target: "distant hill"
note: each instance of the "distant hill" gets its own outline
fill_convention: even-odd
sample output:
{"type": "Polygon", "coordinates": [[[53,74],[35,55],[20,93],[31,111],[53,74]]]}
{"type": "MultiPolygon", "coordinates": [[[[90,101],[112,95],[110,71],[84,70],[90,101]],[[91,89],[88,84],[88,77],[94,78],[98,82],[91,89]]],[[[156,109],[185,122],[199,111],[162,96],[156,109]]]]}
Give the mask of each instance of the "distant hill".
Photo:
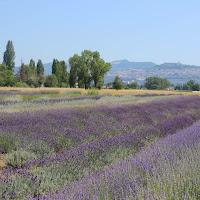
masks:
{"type": "Polygon", "coordinates": [[[48,64],[44,64],[45,74],[45,75],[49,75],[52,74],[52,64],[54,63],[46,63],[48,64]]]}
{"type": "Polygon", "coordinates": [[[154,76],[156,77],[167,78],[171,83],[178,84],[182,84],[192,79],[194,80],[198,83],[200,83],[200,66],[190,65],[179,63],[181,62],[175,63],[164,63],[159,65],[155,65],[157,64],[149,62],[146,66],[145,64],[147,63],[139,62],[143,64],[143,66],[136,67],[132,65],[132,68],[130,62],[125,61],[120,63],[114,62],[114,65],[111,66],[115,68],[109,71],[105,78],[105,82],[109,82],[113,81],[115,76],[119,75],[122,80],[126,82],[131,81],[137,81],[141,84],[145,83],[145,78],[154,76]]]}
{"type": "Polygon", "coordinates": [[[179,62],[177,63],[164,63],[159,65],[153,66],[155,67],[151,69],[166,69],[170,70],[175,69],[181,70],[179,69],[187,69],[191,68],[190,69],[194,68],[199,69],[200,67],[200,66],[191,65],[185,64],[183,64],[179,62]]]}
{"type": "Polygon", "coordinates": [[[109,72],[110,74],[122,71],[134,69],[147,69],[157,65],[158,64],[156,64],[152,62],[131,62],[125,59],[124,60],[120,60],[111,62],[112,67],[110,71],[109,72]]]}
{"type": "Polygon", "coordinates": [[[149,73],[153,73],[156,77],[157,76],[161,77],[166,78],[171,82],[175,84],[182,84],[192,79],[196,81],[198,83],[200,83],[200,66],[184,64],[183,64],[179,62],[177,63],[164,63],[160,65],[155,66],[146,71],[146,74],[148,77],[149,73]]]}

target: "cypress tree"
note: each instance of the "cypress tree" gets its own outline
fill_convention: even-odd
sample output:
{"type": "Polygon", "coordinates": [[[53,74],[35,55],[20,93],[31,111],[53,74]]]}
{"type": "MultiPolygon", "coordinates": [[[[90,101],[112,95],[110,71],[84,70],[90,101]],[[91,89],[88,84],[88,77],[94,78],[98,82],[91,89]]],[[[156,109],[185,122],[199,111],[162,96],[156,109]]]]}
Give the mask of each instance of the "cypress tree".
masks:
{"type": "Polygon", "coordinates": [[[37,76],[42,76],[40,75],[44,76],[44,67],[41,60],[39,58],[37,65],[37,76]]]}
{"type": "Polygon", "coordinates": [[[72,88],[76,87],[77,77],[78,70],[80,65],[80,56],[77,55],[79,54],[76,54],[72,57],[70,57],[69,62],[71,68],[70,69],[69,80],[69,84],[71,88],[72,88]]]}
{"type": "Polygon", "coordinates": [[[25,82],[27,82],[28,78],[27,80],[27,67],[23,62],[19,71],[20,81],[25,82]]]}
{"type": "Polygon", "coordinates": [[[32,75],[36,75],[36,70],[35,61],[32,59],[31,59],[29,64],[30,70],[31,68],[32,75]]]}
{"type": "Polygon", "coordinates": [[[15,64],[14,59],[15,61],[15,54],[14,47],[12,41],[9,40],[6,47],[6,51],[4,53],[3,59],[3,63],[4,63],[8,66],[8,70],[12,70],[14,71],[15,64]]]}
{"type": "Polygon", "coordinates": [[[61,73],[61,88],[63,83],[66,85],[69,85],[67,84],[68,80],[68,77],[67,66],[65,61],[60,61],[61,73]]]}
{"type": "Polygon", "coordinates": [[[41,86],[44,82],[45,79],[44,74],[44,67],[41,60],[39,58],[37,65],[37,70],[38,84],[40,88],[41,86]]]}
{"type": "Polygon", "coordinates": [[[60,62],[56,59],[53,60],[52,69],[52,74],[54,74],[57,78],[58,82],[58,86],[61,87],[62,87],[63,82],[64,83],[67,83],[67,67],[65,61],[60,61],[60,62]]]}
{"type": "Polygon", "coordinates": [[[57,67],[58,69],[59,61],[56,59],[53,60],[52,69],[52,74],[56,75],[56,74],[58,70],[57,67]]]}

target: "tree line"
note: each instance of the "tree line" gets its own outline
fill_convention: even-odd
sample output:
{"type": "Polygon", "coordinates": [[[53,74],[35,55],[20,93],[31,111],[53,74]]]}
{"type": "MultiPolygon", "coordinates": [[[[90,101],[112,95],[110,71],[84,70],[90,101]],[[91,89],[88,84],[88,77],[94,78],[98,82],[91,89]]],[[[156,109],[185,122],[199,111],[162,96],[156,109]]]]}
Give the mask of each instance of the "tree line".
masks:
{"type": "MultiPolygon", "coordinates": [[[[67,66],[65,61],[60,61],[56,59],[53,60],[52,69],[52,74],[47,76],[44,75],[44,67],[42,62],[43,61],[39,59],[36,64],[32,58],[28,64],[22,63],[19,72],[16,74],[14,74],[15,61],[15,52],[13,42],[9,40],[6,46],[6,49],[3,55],[3,62],[0,66],[0,86],[6,86],[29,87],[70,87],[72,88],[77,87],[86,89],[90,88],[93,84],[95,88],[101,89],[104,84],[104,77],[107,72],[111,69],[111,64],[106,62],[100,57],[100,53],[97,51],[84,50],[81,55],[75,54],[69,58],[70,72],[67,72],[67,66]]],[[[165,89],[173,85],[167,79],[158,77],[147,77],[144,85],[139,86],[138,82],[128,83],[130,84],[125,85],[119,77],[118,74],[115,78],[114,82],[107,83],[107,88],[120,89],[138,89],[143,88],[157,90],[165,89]]],[[[174,90],[179,90],[200,91],[200,85],[193,80],[189,80],[186,84],[174,86],[174,90]]]]}
{"type": "Polygon", "coordinates": [[[120,79],[118,75],[117,75],[113,83],[107,83],[107,87],[109,88],[118,89],[145,89],[158,90],[162,90],[168,88],[171,84],[168,80],[163,78],[157,77],[150,77],[146,78],[146,80],[145,84],[140,86],[138,82],[135,81],[127,84],[124,84],[122,80],[120,79]]]}
{"type": "Polygon", "coordinates": [[[176,87],[173,89],[178,90],[183,90],[196,91],[200,91],[200,84],[194,82],[196,81],[193,80],[191,80],[186,83],[186,84],[174,86],[176,87]]]}
{"type": "Polygon", "coordinates": [[[181,85],[177,85],[175,86],[166,79],[165,78],[155,77],[150,77],[146,78],[144,85],[139,85],[138,81],[137,83],[136,81],[131,83],[125,84],[123,82],[119,77],[120,76],[116,76],[114,82],[110,82],[106,84],[106,87],[109,88],[118,89],[116,90],[123,89],[143,89],[158,90],[162,90],[169,89],[171,86],[171,89],[177,90],[196,91],[200,91],[200,84],[197,83],[193,80],[188,81],[186,84],[181,85]]]}
{"type": "Polygon", "coordinates": [[[43,86],[48,87],[76,87],[88,89],[93,83],[94,87],[95,87],[100,89],[104,84],[104,77],[107,72],[111,69],[111,64],[106,62],[100,57],[100,53],[97,51],[84,50],[80,55],[76,54],[69,58],[70,69],[70,73],[67,72],[67,66],[65,61],[60,61],[56,59],[53,60],[52,69],[52,74],[45,77],[44,72],[44,67],[42,62],[39,58],[37,65],[33,59],[30,60],[29,64],[22,63],[18,73],[14,75],[15,59],[15,53],[13,43],[9,40],[6,47],[3,58],[3,62],[0,66],[0,86],[24,86],[39,87],[43,86]]]}

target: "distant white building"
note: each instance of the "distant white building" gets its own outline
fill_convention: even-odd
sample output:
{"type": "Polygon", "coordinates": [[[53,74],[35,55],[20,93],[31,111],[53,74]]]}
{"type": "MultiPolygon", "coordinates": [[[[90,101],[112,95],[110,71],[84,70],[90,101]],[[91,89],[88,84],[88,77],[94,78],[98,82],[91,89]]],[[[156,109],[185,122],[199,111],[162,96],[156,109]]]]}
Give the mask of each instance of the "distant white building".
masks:
{"type": "Polygon", "coordinates": [[[129,84],[131,82],[127,81],[121,81],[125,84],[129,84]]]}
{"type": "Polygon", "coordinates": [[[164,88],[167,90],[174,90],[174,87],[170,87],[168,88],[164,88]]]}

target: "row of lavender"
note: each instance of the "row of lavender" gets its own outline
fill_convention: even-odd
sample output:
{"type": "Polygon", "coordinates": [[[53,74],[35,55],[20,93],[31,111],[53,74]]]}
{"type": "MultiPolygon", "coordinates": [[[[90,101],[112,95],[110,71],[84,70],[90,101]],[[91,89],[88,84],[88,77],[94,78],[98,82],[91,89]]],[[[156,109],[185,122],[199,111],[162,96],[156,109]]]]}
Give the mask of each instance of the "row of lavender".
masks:
{"type": "Polygon", "coordinates": [[[73,110],[67,109],[20,113],[1,113],[0,126],[0,151],[8,155],[21,150],[35,154],[33,160],[24,163],[16,169],[9,168],[4,171],[4,179],[2,179],[3,184],[0,185],[0,190],[4,198],[23,198],[29,194],[33,197],[45,195],[49,190],[53,193],[57,191],[64,185],[84,177],[118,161],[133,155],[148,143],[162,137],[173,134],[177,131],[193,124],[193,122],[200,119],[200,97],[196,96],[184,97],[139,105],[126,105],[114,108],[102,107],[79,109],[73,110]],[[17,178],[12,178],[14,174],[17,178]]]}
{"type": "MultiPolygon", "coordinates": [[[[88,99],[97,100],[103,97],[105,95],[100,95],[96,96],[90,96],[74,97],[61,97],[53,98],[45,99],[30,101],[30,104],[40,104],[51,103],[55,103],[67,101],[74,101],[78,100],[76,101],[84,100],[88,99]]],[[[21,101],[20,102],[18,101],[0,101],[0,105],[7,106],[5,105],[18,104],[22,104],[25,102],[21,101]]]]}
{"type": "MultiPolygon", "coordinates": [[[[193,199],[195,200],[200,199],[200,175],[199,171],[200,167],[200,122],[198,121],[190,127],[168,136],[151,145],[139,153],[134,157],[128,159],[128,160],[120,162],[99,172],[99,173],[90,175],[78,181],[75,181],[62,189],[56,194],[47,195],[39,198],[41,200],[60,199],[58,200],[71,199],[83,200],[90,199],[161,199],[165,200],[172,199],[193,199]]],[[[34,198],[28,197],[33,200],[34,198]]]]}
{"type": "Polygon", "coordinates": [[[41,94],[39,95],[44,94],[59,94],[59,91],[53,90],[52,91],[50,90],[32,91],[29,91],[23,92],[19,90],[0,90],[0,95],[37,95],[41,94]]]}
{"type": "MultiPolygon", "coordinates": [[[[59,97],[43,99],[27,101],[31,104],[39,104],[52,103],[56,103],[68,101],[77,101],[90,99],[93,100],[97,100],[102,99],[100,98],[107,96],[111,96],[108,94],[104,95],[100,95],[90,96],[70,97],[59,97]]],[[[18,104],[22,104],[25,102],[23,101],[17,101],[13,100],[11,101],[8,100],[4,101],[0,101],[0,105],[4,106],[9,105],[18,104]]],[[[133,95],[131,96],[139,98],[148,97],[146,98],[151,97],[167,96],[171,96],[172,95],[152,94],[147,94],[145,95],[133,95]]],[[[0,92],[0,97],[4,96],[13,95],[11,94],[1,94],[0,92]]],[[[29,94],[26,93],[22,95],[28,96],[29,94]]],[[[38,95],[36,94],[38,93],[34,94],[34,93],[30,95],[38,95]]],[[[122,97],[124,96],[118,96],[118,98],[122,97]]]]}

